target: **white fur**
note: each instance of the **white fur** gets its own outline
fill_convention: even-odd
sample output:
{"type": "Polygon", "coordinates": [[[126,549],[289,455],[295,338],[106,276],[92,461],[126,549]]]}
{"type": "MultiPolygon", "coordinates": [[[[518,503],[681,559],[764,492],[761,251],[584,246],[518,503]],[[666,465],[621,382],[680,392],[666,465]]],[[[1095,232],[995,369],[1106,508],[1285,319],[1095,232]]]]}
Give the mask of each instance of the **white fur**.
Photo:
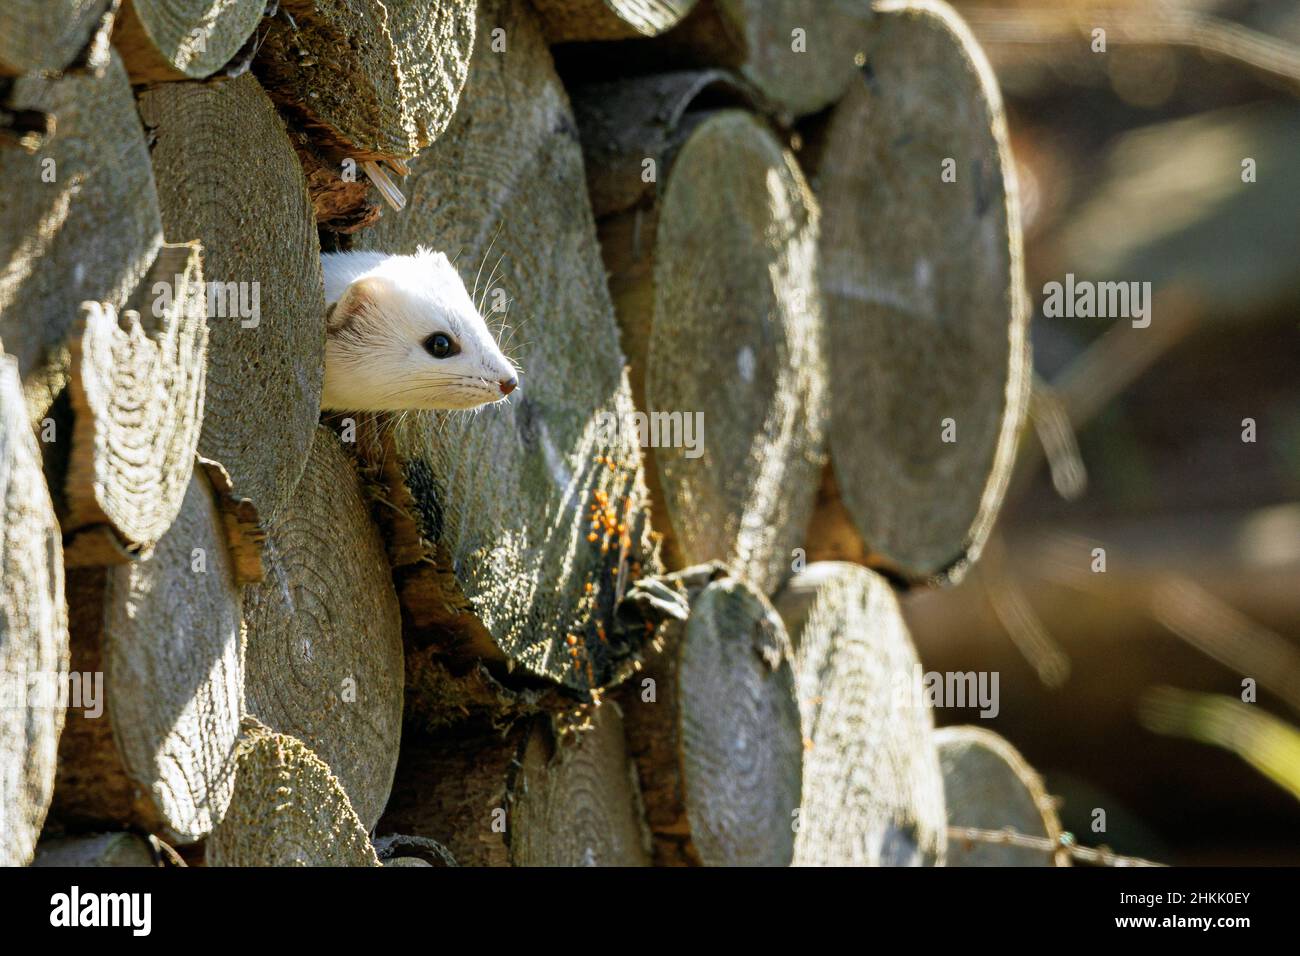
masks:
{"type": "Polygon", "coordinates": [[[413,256],[365,252],[322,254],[326,303],[334,310],[327,325],[325,382],[322,408],[332,410],[375,411],[417,409],[467,409],[504,399],[503,383],[517,383],[516,370],[497,345],[454,267],[444,255],[421,249],[413,256]],[[437,360],[422,345],[431,334],[446,333],[460,348],[460,354],[437,360]]]}

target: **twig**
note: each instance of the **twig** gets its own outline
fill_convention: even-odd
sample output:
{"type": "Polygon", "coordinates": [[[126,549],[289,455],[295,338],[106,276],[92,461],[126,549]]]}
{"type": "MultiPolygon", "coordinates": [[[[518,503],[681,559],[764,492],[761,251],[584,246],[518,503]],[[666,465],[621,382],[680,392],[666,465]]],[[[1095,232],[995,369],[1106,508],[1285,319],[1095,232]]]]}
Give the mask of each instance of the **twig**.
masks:
{"type": "Polygon", "coordinates": [[[1062,686],[1069,677],[1071,666],[1069,656],[1043,623],[1014,577],[1006,568],[1004,548],[1000,537],[995,534],[988,542],[979,574],[989,605],[1015,647],[1032,667],[1044,685],[1053,689],[1062,686]]]}
{"type": "Polygon", "coordinates": [[[1105,847],[1093,848],[1076,845],[1071,834],[1064,832],[1058,840],[1021,833],[1010,827],[999,830],[988,830],[968,827],[948,826],[947,831],[949,838],[968,841],[1011,846],[1040,851],[1053,856],[1059,852],[1065,852],[1072,859],[1089,865],[1119,867],[1163,867],[1163,864],[1141,858],[1117,854],[1105,847]]]}
{"type": "Polygon", "coordinates": [[[1030,400],[1029,415],[1047,462],[1053,486],[1061,497],[1068,501],[1077,500],[1086,489],[1087,479],[1086,469],[1081,457],[1074,428],[1064,402],[1060,398],[1056,390],[1035,374],[1030,400]]]}

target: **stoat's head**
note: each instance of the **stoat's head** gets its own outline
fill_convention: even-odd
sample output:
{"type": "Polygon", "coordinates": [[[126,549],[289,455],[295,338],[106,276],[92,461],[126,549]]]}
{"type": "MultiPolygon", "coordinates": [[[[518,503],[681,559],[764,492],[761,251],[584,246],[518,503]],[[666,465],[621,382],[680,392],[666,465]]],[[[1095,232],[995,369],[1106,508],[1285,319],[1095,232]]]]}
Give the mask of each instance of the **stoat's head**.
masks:
{"type": "MultiPolygon", "coordinates": [[[[368,256],[354,260],[365,266],[347,285],[328,311],[323,409],[366,411],[418,409],[468,409],[503,399],[518,386],[517,370],[502,353],[453,266],[443,254],[420,249],[414,256],[368,256]]],[[[348,268],[345,257],[326,256],[326,268],[348,268]]]]}

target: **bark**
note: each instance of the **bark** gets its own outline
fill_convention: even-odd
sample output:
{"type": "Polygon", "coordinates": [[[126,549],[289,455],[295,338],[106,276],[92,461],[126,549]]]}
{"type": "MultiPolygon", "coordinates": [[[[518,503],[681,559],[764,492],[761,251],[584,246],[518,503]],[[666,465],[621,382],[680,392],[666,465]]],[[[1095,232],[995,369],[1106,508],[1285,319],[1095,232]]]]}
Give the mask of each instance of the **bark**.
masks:
{"type": "MultiPolygon", "coordinates": [[[[878,8],[864,81],[853,86],[815,137],[820,143],[815,182],[824,212],[821,248],[832,383],[831,457],[844,510],[857,530],[867,562],[911,582],[958,577],[980,553],[1005,493],[1027,397],[1029,370],[1020,228],[1003,112],[995,80],[962,22],[945,6],[892,4],[878,8]],[[956,182],[944,181],[945,161],[953,160],[956,182]]],[[[819,550],[830,516],[809,537],[810,558],[844,556],[843,550],[819,550]]]]}
{"type": "Polygon", "coordinates": [[[408,159],[437,139],[451,120],[467,75],[475,34],[475,2],[454,0],[281,0],[279,15],[268,23],[253,68],[279,106],[312,133],[313,138],[360,161],[387,158],[408,159]]]}
{"type": "Polygon", "coordinates": [[[826,562],[808,566],[788,584],[776,601],[792,638],[805,744],[802,796],[794,854],[795,865],[926,865],[942,862],[945,844],[944,793],[933,735],[932,714],[921,697],[920,665],[893,592],[884,579],[854,564],[826,562]]]}
{"type": "MultiPolygon", "coordinates": [[[[944,783],[948,825],[1000,832],[1007,827],[1021,835],[1045,838],[1056,844],[1062,832],[1052,798],[1047,793],[1041,778],[1010,743],[993,732],[974,727],[947,727],[936,732],[935,737],[944,783]]],[[[1052,866],[1056,856],[1050,852],[1012,845],[969,841],[949,836],[946,866],[1052,866]]],[[[1061,853],[1062,865],[1068,865],[1068,857],[1061,853]]]]}
{"type": "Polygon", "coordinates": [[[297,738],[272,732],[254,718],[246,717],[235,792],[225,819],[205,845],[205,863],[210,866],[379,866],[375,852],[339,781],[324,762],[297,738]]]}
{"type": "Polygon", "coordinates": [[[402,717],[403,667],[400,613],[382,541],[374,528],[352,464],[332,432],[318,428],[306,472],[280,517],[269,525],[265,547],[267,570],[264,580],[247,588],[243,613],[248,631],[246,708],[272,730],[298,738],[332,769],[366,830],[372,828],[387,801],[398,756],[402,717]]]}
{"type": "MultiPolygon", "coordinates": [[[[106,525],[124,548],[114,554],[124,557],[150,549],[172,525],[190,483],[202,417],[207,336],[201,253],[197,243],[164,246],[120,321],[112,304],[88,303],[81,330],[71,341],[70,398],[74,424],[71,455],[63,495],[67,513],[60,516],[65,530],[73,533],[91,526],[106,525]],[[171,297],[154,311],[149,308],[161,287],[171,297]]],[[[70,547],[68,564],[79,563],[70,547]]]]}
{"type": "Polygon", "coordinates": [[[13,866],[29,863],[47,811],[54,786],[58,740],[65,720],[60,701],[37,695],[41,689],[57,681],[67,672],[69,651],[60,532],[43,476],[40,453],[30,428],[15,360],[0,350],[0,671],[4,706],[0,708],[0,865],[13,866]]]}
{"type": "Polygon", "coordinates": [[[758,88],[781,113],[795,117],[818,111],[838,99],[853,78],[856,57],[861,52],[872,7],[867,0],[711,0],[704,0],[681,27],[679,41],[675,36],[671,48],[684,57],[733,68],[758,88]],[[804,51],[795,50],[795,30],[803,31],[804,51]]]}
{"type": "Polygon", "coordinates": [[[374,225],[383,214],[382,201],[361,165],[345,174],[346,157],[328,147],[313,142],[310,135],[290,121],[287,125],[289,135],[302,167],[318,227],[322,232],[349,235],[374,225]]]}
{"type": "Polygon", "coordinates": [[[693,7],[697,0],[533,0],[533,5],[541,16],[548,41],[554,43],[583,40],[607,40],[657,35],[675,26],[693,7]]]}
{"type": "Polygon", "coordinates": [[[693,597],[689,621],[666,628],[663,650],[619,696],[626,715],[628,748],[637,766],[648,822],[654,837],[654,860],[658,865],[789,865],[793,855],[795,812],[800,804],[802,737],[789,642],[784,625],[764,597],[752,587],[727,576],[721,567],[711,566],[680,575],[693,597]]]}
{"type": "Polygon", "coordinates": [[[63,70],[86,56],[88,47],[99,44],[106,45],[113,18],[110,0],[8,0],[0,10],[0,76],[13,76],[31,72],[50,72],[63,70]]]}
{"type": "Polygon", "coordinates": [[[478,40],[463,105],[446,133],[410,165],[408,208],[357,237],[357,246],[400,254],[424,244],[452,256],[492,327],[507,321],[522,334],[505,348],[524,365],[521,389],[506,402],[475,413],[414,413],[384,420],[368,454],[373,477],[385,486],[386,531],[410,636],[419,647],[437,646],[456,666],[487,659],[499,675],[516,669],[583,693],[622,679],[645,632],[621,632],[614,611],[639,574],[657,572],[657,559],[649,534],[639,449],[631,436],[601,426],[607,415],[619,420],[633,408],[583,182],[582,160],[569,107],[536,18],[525,3],[496,1],[480,5],[478,40]],[[509,53],[492,51],[492,29],[504,29],[509,53]]]}
{"type": "Polygon", "coordinates": [[[589,194],[598,224],[618,214],[653,205],[660,190],[656,184],[701,118],[693,114],[729,107],[744,109],[754,106],[754,91],[735,75],[720,69],[671,72],[634,79],[583,84],[574,90],[574,107],[583,146],[589,194]],[[648,157],[656,160],[655,176],[645,176],[644,162],[648,157]]]}
{"type": "Polygon", "coordinates": [[[12,145],[0,145],[0,177],[7,185],[0,198],[0,329],[7,353],[17,358],[32,417],[39,421],[67,382],[69,358],[67,340],[78,322],[82,300],[104,302],[120,310],[147,270],[162,242],[163,232],[147,148],[125,71],[114,53],[101,75],[79,74],[56,79],[34,74],[15,80],[8,105],[53,116],[54,131],[34,153],[12,145]]]}
{"type": "Polygon", "coordinates": [[[391,834],[373,841],[379,859],[386,866],[416,866],[455,867],[459,865],[449,850],[441,844],[429,838],[399,834],[391,834]]]}
{"type": "Polygon", "coordinates": [[[819,210],[793,157],[757,119],[739,110],[709,111],[707,107],[742,95],[722,74],[673,74],[586,89],[577,96],[591,183],[601,213],[600,236],[638,407],[651,416],[678,415],[680,437],[647,421],[649,484],[669,566],[680,568],[717,559],[771,594],[789,574],[793,549],[802,544],[824,455],[827,386],[816,256],[819,210]],[[654,160],[660,187],[644,183],[645,160],[654,160]],[[693,443],[684,425],[700,422],[693,443]]]}
{"type": "Polygon", "coordinates": [[[268,6],[264,0],[124,0],[113,34],[113,43],[120,53],[133,83],[143,83],[205,78],[225,66],[240,50],[253,34],[268,6]]]}
{"type": "Polygon", "coordinates": [[[225,466],[241,496],[251,499],[264,520],[274,520],[303,473],[317,424],[324,363],[324,305],[318,240],[303,176],[280,119],[255,79],[248,75],[220,84],[178,83],[160,85],[141,94],[140,111],[151,136],[153,160],[168,237],[201,240],[209,292],[209,339],[206,400],[198,451],[225,466]]]}
{"type": "Polygon", "coordinates": [[[266,533],[253,501],[236,494],[228,472],[220,463],[199,456],[196,465],[202,470],[214,493],[232,563],[234,578],[239,584],[246,584],[261,581],[265,573],[265,564],[262,551],[266,533]]]}
{"type": "Polygon", "coordinates": [[[130,823],[181,844],[205,838],[224,815],[232,795],[244,684],[244,653],[240,595],[221,517],[203,469],[195,469],[176,520],[151,552],[134,563],[105,569],[79,569],[70,573],[74,671],[84,676],[102,672],[105,709],[98,715],[84,706],[72,708],[60,751],[60,768],[53,816],[68,830],[130,823]]]}
{"type": "Polygon", "coordinates": [[[470,729],[464,726],[439,735],[425,735],[407,728],[391,797],[376,830],[381,847],[387,837],[395,834],[432,840],[446,848],[461,866],[507,866],[511,864],[508,829],[510,802],[515,791],[521,757],[531,725],[526,721],[498,729],[470,729]]]}
{"type": "Polygon", "coordinates": [[[462,866],[636,866],[649,864],[648,833],[644,830],[635,775],[625,752],[622,719],[615,704],[604,704],[553,723],[548,717],[526,719],[507,729],[416,738],[404,748],[392,801],[379,827],[380,832],[396,832],[429,838],[445,846],[462,866]]]}
{"type": "Polygon", "coordinates": [[[105,567],[68,568],[66,578],[70,648],[68,671],[69,681],[75,675],[83,687],[78,707],[67,707],[63,732],[58,742],[58,764],[56,780],[46,828],[46,834],[81,833],[145,820],[145,829],[157,822],[157,812],[126,772],[114,740],[107,700],[110,693],[103,651],[104,602],[108,571],[105,567]],[[103,682],[97,695],[94,681],[101,676],[103,682]]]}

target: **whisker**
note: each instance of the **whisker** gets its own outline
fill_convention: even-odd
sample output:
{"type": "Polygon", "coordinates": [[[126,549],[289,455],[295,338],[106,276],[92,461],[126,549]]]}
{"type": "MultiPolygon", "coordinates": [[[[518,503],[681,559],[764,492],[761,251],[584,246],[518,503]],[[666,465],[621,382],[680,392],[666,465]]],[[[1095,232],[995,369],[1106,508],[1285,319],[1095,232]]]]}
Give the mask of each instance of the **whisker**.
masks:
{"type": "MultiPolygon", "coordinates": [[[[497,271],[505,257],[505,251],[498,258],[489,274],[489,277],[483,291],[483,296],[478,307],[480,314],[482,314],[483,306],[496,278],[497,271]]],[[[507,309],[508,305],[509,300],[507,300],[507,309]]]]}
{"type": "MultiPolygon", "coordinates": [[[[477,295],[482,268],[485,263],[504,227],[504,220],[498,226],[497,230],[490,243],[479,266],[475,278],[473,290],[471,297],[472,301],[477,295]]],[[[479,311],[482,311],[480,306],[479,311]]]]}
{"type": "Polygon", "coordinates": [[[385,400],[417,392],[425,392],[441,390],[446,393],[458,394],[459,393],[480,394],[488,388],[485,382],[482,386],[475,388],[464,386],[443,387],[437,384],[421,384],[388,391],[384,395],[385,400]]]}

